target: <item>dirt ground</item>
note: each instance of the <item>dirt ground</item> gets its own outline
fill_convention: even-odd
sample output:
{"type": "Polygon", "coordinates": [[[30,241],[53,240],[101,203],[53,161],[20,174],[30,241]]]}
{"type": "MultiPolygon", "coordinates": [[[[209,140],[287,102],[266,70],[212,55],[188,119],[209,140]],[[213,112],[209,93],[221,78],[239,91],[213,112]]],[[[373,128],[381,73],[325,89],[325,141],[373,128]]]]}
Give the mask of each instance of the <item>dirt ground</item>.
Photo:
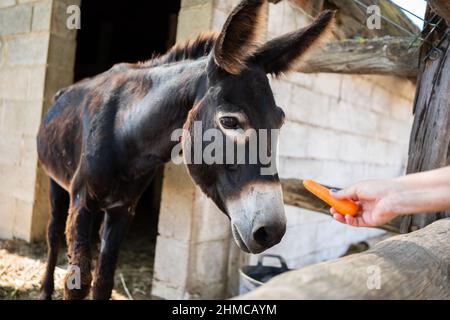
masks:
{"type": "MultiPolygon", "coordinates": [[[[39,283],[45,269],[46,249],[45,241],[30,244],[20,240],[6,240],[0,242],[0,299],[18,300],[37,299],[39,292],[39,283]]],[[[154,248],[154,241],[148,238],[130,235],[123,244],[116,273],[114,290],[112,296],[112,300],[124,300],[128,299],[143,300],[152,298],[150,294],[153,270],[154,248]]],[[[57,267],[55,271],[55,292],[52,299],[62,299],[64,274],[67,264],[65,248],[61,248],[57,267]]]]}

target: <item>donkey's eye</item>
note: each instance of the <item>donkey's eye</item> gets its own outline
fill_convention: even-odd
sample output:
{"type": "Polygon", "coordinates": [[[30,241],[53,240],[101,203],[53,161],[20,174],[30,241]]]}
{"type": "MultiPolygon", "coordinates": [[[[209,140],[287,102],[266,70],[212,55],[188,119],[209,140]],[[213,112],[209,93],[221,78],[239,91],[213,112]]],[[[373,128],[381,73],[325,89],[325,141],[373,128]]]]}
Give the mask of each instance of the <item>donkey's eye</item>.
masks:
{"type": "Polygon", "coordinates": [[[239,127],[239,122],[237,118],[228,116],[225,116],[220,118],[220,122],[222,126],[226,129],[238,129],[239,127]]]}

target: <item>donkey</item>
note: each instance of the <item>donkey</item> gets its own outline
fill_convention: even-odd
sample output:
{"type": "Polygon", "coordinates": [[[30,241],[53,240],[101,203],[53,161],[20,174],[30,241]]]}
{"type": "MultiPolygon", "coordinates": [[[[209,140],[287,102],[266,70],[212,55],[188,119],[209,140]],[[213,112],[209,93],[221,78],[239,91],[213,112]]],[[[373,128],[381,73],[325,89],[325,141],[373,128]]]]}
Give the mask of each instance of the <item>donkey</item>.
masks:
{"type": "MultiPolygon", "coordinates": [[[[113,280],[121,242],[132,219],[138,200],[149,184],[157,168],[171,159],[171,151],[177,142],[169,138],[175,129],[182,128],[192,132],[194,121],[202,121],[203,129],[216,128],[226,136],[239,136],[242,128],[277,129],[283,125],[284,112],[276,105],[267,75],[277,76],[292,70],[305,54],[330,32],[334,15],[333,11],[323,11],[310,26],[258,45],[266,19],[267,0],[243,0],[230,14],[220,33],[203,35],[194,40],[174,47],[166,54],[143,63],[115,65],[108,71],[65,88],[56,94],[54,104],[44,116],[36,139],[40,164],[50,178],[50,199],[51,215],[47,231],[48,253],[47,267],[42,282],[40,299],[50,299],[54,288],[53,277],[59,243],[65,230],[67,244],[69,265],[79,267],[80,287],[68,288],[72,275],[69,270],[66,275],[64,299],[84,299],[92,289],[92,299],[109,299],[113,288],[113,280]],[[104,213],[100,252],[92,282],[90,241],[93,231],[93,220],[104,213]]],[[[285,233],[286,225],[280,181],[276,172],[271,175],[261,175],[260,170],[263,164],[187,164],[188,171],[194,182],[229,217],[234,238],[240,248],[246,252],[258,253],[278,243],[285,233]]],[[[193,147],[182,138],[183,153],[193,147]]]]}

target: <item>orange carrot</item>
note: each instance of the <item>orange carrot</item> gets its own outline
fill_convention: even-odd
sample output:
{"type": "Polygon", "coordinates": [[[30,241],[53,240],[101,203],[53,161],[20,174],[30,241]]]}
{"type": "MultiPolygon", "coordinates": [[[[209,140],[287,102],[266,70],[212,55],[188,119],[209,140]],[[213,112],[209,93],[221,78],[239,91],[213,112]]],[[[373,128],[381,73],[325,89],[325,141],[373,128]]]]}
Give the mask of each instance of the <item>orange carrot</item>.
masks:
{"type": "Polygon", "coordinates": [[[304,187],[310,192],[328,204],[333,207],[340,213],[344,215],[348,215],[355,216],[359,210],[359,206],[353,201],[349,199],[340,200],[336,199],[329,194],[329,189],[317,183],[312,180],[304,180],[303,183],[304,187]]]}

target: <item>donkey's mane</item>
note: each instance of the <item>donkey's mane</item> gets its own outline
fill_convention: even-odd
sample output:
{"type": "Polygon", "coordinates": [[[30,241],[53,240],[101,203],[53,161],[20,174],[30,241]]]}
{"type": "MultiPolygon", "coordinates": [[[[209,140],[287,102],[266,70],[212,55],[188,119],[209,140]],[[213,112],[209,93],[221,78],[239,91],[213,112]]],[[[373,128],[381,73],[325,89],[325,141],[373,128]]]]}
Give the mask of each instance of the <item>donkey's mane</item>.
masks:
{"type": "Polygon", "coordinates": [[[214,32],[204,33],[199,34],[196,38],[180,43],[175,44],[168,52],[160,56],[157,56],[141,64],[141,67],[154,67],[172,63],[184,60],[195,60],[208,55],[211,52],[218,37],[218,33],[214,32]]]}

